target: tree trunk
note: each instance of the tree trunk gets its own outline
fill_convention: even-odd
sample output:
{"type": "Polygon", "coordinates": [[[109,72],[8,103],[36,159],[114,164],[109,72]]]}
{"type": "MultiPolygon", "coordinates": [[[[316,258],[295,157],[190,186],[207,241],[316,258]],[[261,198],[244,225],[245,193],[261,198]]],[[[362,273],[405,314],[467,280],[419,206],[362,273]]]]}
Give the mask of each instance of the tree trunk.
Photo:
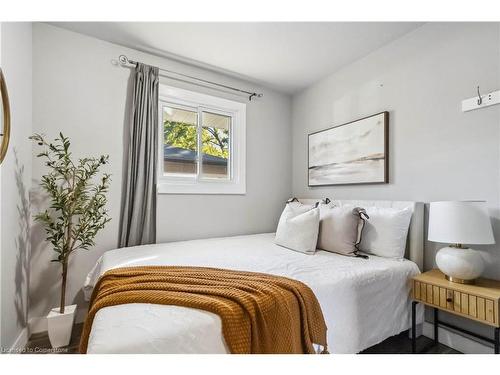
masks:
{"type": "Polygon", "coordinates": [[[60,302],[60,312],[62,315],[65,311],[65,299],[66,287],[67,273],[67,269],[68,265],[67,260],[64,260],[62,264],[62,284],[60,302]]]}

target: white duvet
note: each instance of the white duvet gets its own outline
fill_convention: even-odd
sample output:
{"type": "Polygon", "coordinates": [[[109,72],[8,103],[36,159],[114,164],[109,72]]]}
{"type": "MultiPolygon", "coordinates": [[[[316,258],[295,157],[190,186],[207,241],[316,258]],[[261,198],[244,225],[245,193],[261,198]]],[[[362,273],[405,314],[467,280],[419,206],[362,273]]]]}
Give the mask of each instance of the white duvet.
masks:
{"type": "MultiPolygon", "coordinates": [[[[356,353],[406,329],[411,326],[410,277],[420,272],[416,264],[408,260],[396,260],[372,256],[368,259],[347,257],[323,251],[308,255],[292,251],[274,244],[274,233],[189,241],[135,247],[112,250],[105,253],[88,276],[84,288],[86,296],[90,296],[92,289],[100,275],[112,268],[143,265],[176,265],[203,266],[261,272],[293,278],[302,281],[313,290],[320,303],[328,329],[328,342],[330,353],[356,353]]],[[[126,304],[101,309],[95,316],[89,340],[88,353],[228,353],[222,334],[220,318],[215,314],[191,308],[150,304],[126,304]]],[[[422,309],[418,317],[420,323],[423,319],[422,309]]]]}

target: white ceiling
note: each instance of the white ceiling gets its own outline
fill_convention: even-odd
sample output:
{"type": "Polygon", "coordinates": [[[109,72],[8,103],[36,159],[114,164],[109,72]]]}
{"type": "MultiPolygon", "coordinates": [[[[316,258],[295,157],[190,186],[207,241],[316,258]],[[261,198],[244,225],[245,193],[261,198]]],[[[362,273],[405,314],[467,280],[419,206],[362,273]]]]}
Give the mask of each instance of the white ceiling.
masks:
{"type": "Polygon", "coordinates": [[[156,23],[134,22],[79,22],[75,23],[51,23],[54,25],[128,47],[169,57],[185,62],[255,81],[287,93],[295,93],[346,65],[362,57],[418,27],[422,23],[386,22],[369,23],[365,22],[334,22],[312,23],[308,22],[234,23],[196,23],[172,22],[156,23]]]}

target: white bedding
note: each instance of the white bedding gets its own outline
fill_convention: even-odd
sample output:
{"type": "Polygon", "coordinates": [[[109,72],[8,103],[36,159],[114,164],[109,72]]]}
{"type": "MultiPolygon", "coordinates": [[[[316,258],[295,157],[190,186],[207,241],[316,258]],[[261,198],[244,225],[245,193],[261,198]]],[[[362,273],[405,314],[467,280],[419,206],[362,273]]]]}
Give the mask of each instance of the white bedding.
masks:
{"type": "MultiPolygon", "coordinates": [[[[420,272],[416,264],[408,260],[396,260],[371,256],[368,260],[319,251],[313,256],[292,251],[274,244],[274,233],[253,235],[188,241],[119,249],[106,252],[88,275],[84,288],[86,296],[90,296],[92,289],[100,275],[111,268],[142,265],[177,265],[204,266],[261,272],[294,278],[307,284],[314,292],[320,303],[328,329],[328,342],[330,353],[356,353],[406,329],[411,325],[410,277],[420,272]]],[[[228,353],[222,334],[220,318],[216,314],[189,308],[149,304],[125,304],[102,309],[96,314],[89,340],[88,353],[228,353]]],[[[418,322],[423,321],[423,310],[419,309],[418,322]]]]}

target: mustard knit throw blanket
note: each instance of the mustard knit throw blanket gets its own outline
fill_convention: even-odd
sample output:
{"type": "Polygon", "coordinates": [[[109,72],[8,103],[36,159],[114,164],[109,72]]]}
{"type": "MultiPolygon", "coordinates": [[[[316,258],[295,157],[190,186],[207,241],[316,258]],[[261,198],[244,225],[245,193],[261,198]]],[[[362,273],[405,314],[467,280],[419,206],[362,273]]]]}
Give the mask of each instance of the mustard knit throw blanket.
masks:
{"type": "Polygon", "coordinates": [[[231,353],[314,353],[313,343],[321,345],[326,354],[326,327],[320,306],[314,294],[308,286],[296,280],[266,274],[200,267],[164,266],[143,266],[113,269],[102,275],[95,287],[91,298],[89,311],[83,329],[80,346],[80,353],[86,353],[93,320],[98,310],[105,307],[131,303],[145,303],[184,306],[208,311],[220,315],[224,339],[231,353]]]}

